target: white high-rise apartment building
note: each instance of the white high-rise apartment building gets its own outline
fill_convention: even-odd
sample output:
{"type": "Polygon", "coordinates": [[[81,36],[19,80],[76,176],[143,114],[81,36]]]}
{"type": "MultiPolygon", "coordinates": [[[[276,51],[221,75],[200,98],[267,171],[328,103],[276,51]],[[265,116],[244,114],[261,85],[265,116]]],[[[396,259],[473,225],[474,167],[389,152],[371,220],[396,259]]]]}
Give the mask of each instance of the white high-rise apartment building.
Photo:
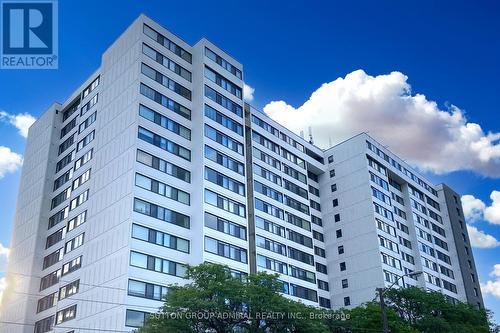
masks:
{"type": "Polygon", "coordinates": [[[8,287],[3,296],[0,324],[2,332],[52,332],[129,331],[141,325],[147,313],[156,311],[170,283],[184,284],[185,265],[195,265],[206,261],[228,265],[236,277],[262,270],[279,273],[285,295],[310,305],[332,308],[355,306],[374,298],[375,288],[387,286],[411,271],[424,271],[419,277],[399,279],[398,286],[413,285],[440,291],[452,299],[483,306],[479,285],[458,193],[443,185],[435,186],[366,134],[360,134],[327,150],[320,149],[244,103],[242,65],[204,38],[192,47],[142,14],[103,55],[101,67],[62,104],[52,105],[29,130],[16,212],[7,280],[8,287]]]}

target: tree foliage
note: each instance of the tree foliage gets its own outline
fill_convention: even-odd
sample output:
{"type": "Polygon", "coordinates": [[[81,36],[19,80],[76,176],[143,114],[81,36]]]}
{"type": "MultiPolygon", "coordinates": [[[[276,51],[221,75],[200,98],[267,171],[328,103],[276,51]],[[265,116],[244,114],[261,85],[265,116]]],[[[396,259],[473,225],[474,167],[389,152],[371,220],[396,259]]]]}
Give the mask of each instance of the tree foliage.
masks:
{"type": "MultiPolygon", "coordinates": [[[[244,281],[232,276],[227,266],[205,263],[198,266],[188,268],[187,278],[191,281],[184,286],[171,285],[164,304],[157,314],[150,316],[143,327],[138,330],[139,333],[227,333],[231,332],[246,333],[268,333],[281,332],[298,333],[302,332],[313,333],[343,333],[382,332],[381,313],[378,303],[370,302],[351,309],[327,310],[309,306],[286,298],[281,294],[282,284],[278,280],[278,275],[261,272],[249,275],[244,281]]],[[[391,289],[385,293],[389,326],[391,333],[434,333],[475,333],[498,332],[489,324],[489,312],[477,309],[465,303],[452,304],[441,293],[424,291],[418,288],[391,289]]]]}

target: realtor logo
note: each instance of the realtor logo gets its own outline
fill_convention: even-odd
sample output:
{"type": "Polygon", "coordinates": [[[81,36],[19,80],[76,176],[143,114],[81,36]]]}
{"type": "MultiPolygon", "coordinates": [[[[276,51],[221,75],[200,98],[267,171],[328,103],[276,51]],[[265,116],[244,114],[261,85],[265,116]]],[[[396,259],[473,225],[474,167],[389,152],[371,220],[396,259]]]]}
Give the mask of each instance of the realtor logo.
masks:
{"type": "Polygon", "coordinates": [[[57,0],[33,0],[29,1],[17,0],[3,0],[1,4],[1,59],[0,68],[5,69],[54,69],[58,67],[57,22],[57,0]]]}

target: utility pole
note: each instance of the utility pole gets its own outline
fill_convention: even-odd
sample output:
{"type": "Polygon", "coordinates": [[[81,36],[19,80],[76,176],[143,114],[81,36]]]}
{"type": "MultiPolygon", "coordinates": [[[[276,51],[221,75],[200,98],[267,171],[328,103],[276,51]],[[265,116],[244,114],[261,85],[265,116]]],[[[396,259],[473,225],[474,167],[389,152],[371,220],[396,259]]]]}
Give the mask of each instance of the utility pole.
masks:
{"type": "Polygon", "coordinates": [[[382,288],[377,288],[377,289],[379,296],[379,301],[381,310],[381,314],[383,327],[383,333],[390,333],[389,329],[387,316],[385,303],[384,298],[384,294],[385,290],[382,288]]]}

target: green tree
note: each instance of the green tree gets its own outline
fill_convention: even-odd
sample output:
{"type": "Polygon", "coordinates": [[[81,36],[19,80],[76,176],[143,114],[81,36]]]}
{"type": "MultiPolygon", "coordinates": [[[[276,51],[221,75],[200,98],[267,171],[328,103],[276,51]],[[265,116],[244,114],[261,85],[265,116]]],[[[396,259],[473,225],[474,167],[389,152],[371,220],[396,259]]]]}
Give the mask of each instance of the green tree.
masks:
{"type": "Polygon", "coordinates": [[[263,272],[251,275],[244,281],[231,275],[227,266],[205,263],[195,267],[189,267],[187,271],[187,277],[191,282],[183,286],[170,286],[164,305],[155,316],[150,316],[143,327],[139,329],[139,333],[171,333],[208,332],[227,333],[236,331],[241,332],[291,332],[324,333],[329,332],[324,320],[309,320],[311,313],[320,313],[318,309],[287,299],[281,295],[282,285],[277,279],[278,275],[271,275],[263,272]]]}

